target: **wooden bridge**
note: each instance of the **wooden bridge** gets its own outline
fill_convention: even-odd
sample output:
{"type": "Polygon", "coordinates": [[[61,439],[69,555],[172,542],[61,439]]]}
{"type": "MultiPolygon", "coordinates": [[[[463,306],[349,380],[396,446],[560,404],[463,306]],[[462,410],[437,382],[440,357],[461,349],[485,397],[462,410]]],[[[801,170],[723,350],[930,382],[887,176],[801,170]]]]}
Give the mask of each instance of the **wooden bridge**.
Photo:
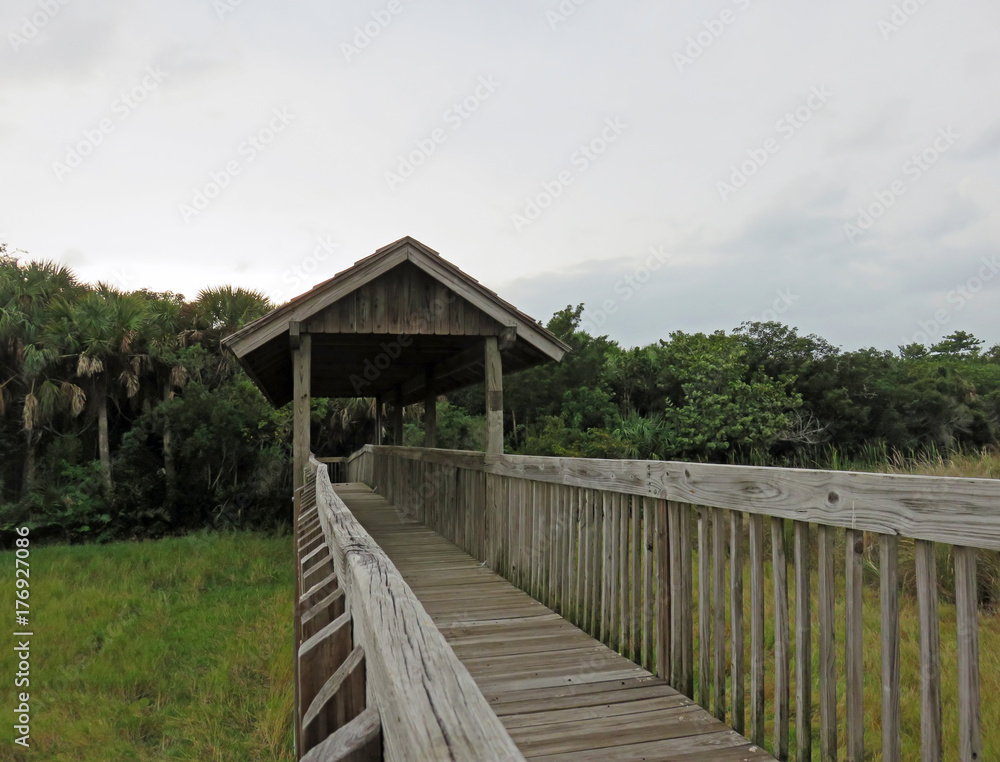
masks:
{"type": "Polygon", "coordinates": [[[1000,549],[1000,482],[651,461],[611,461],[503,455],[502,373],[561,358],[567,345],[417,241],[401,239],[243,330],[225,342],[274,404],[295,400],[296,752],[303,760],[710,759],[902,759],[903,739],[919,738],[922,760],[983,760],[981,727],[1000,728],[1000,717],[980,718],[977,558],[1000,549]],[[375,444],[328,464],[310,456],[310,400],[313,395],[375,397],[375,444]],[[436,395],[486,379],[487,452],[435,450],[436,395]],[[426,448],[402,448],[402,406],[423,400],[426,448]],[[917,595],[918,622],[899,617],[903,583],[917,595]],[[902,690],[919,695],[920,721],[902,717],[902,690]],[[919,644],[915,667],[901,660],[901,643],[919,644]],[[953,617],[938,614],[941,590],[954,600],[953,617]],[[945,587],[940,561],[954,577],[945,587]]]}

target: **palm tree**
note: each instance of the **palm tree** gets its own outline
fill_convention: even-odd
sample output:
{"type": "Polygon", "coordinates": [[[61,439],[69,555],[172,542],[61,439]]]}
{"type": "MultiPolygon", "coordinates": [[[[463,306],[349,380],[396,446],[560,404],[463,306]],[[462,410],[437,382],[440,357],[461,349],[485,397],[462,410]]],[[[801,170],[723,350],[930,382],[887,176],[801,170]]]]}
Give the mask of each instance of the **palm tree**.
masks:
{"type": "Polygon", "coordinates": [[[112,383],[119,382],[130,399],[139,394],[141,376],[151,370],[152,364],[148,351],[150,325],[146,301],[139,295],[122,293],[105,284],[98,284],[95,290],[90,291],[74,302],[58,299],[53,308],[53,318],[49,324],[50,341],[63,347],[68,357],[76,358],[75,376],[89,380],[93,402],[97,409],[99,455],[105,488],[109,494],[113,487],[108,418],[108,405],[112,383]]]}
{"type": "Polygon", "coordinates": [[[226,286],[202,290],[191,307],[196,330],[202,331],[205,337],[218,341],[235,332],[248,323],[265,315],[273,308],[266,295],[258,291],[226,286]]]}
{"type": "Polygon", "coordinates": [[[5,415],[14,399],[22,398],[21,418],[26,444],[22,483],[22,495],[33,487],[36,476],[36,455],[42,427],[63,409],[78,416],[85,400],[83,390],[66,380],[60,371],[57,353],[39,344],[52,306],[57,300],[73,300],[84,290],[68,268],[50,261],[32,261],[24,264],[8,253],[6,245],[0,244],[0,416],[5,415]]]}

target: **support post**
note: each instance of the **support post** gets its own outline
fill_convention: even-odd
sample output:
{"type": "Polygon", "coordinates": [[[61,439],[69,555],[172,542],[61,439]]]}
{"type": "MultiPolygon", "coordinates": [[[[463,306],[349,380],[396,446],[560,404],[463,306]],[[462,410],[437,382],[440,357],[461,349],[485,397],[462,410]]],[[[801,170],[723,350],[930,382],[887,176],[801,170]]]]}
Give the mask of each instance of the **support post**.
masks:
{"type": "Polygon", "coordinates": [[[403,415],[402,394],[400,385],[395,386],[395,401],[393,405],[392,412],[391,421],[393,433],[393,445],[400,446],[404,445],[403,436],[403,415]]]}
{"type": "Polygon", "coordinates": [[[381,394],[375,396],[375,445],[383,445],[383,404],[381,394]]]}
{"type": "Polygon", "coordinates": [[[425,435],[424,446],[428,448],[435,448],[437,443],[436,394],[434,388],[434,380],[433,367],[429,366],[425,375],[426,382],[425,387],[425,410],[424,419],[425,435]]]}
{"type": "Polygon", "coordinates": [[[497,338],[492,336],[485,338],[486,401],[487,423],[487,438],[486,453],[492,455],[499,455],[503,453],[503,402],[502,379],[502,363],[497,338]]]}
{"type": "Polygon", "coordinates": [[[294,402],[293,441],[294,463],[293,487],[296,491],[305,484],[305,469],[308,464],[311,451],[310,430],[312,343],[309,333],[300,333],[299,323],[294,323],[290,332],[292,342],[293,364],[293,388],[294,402]]]}

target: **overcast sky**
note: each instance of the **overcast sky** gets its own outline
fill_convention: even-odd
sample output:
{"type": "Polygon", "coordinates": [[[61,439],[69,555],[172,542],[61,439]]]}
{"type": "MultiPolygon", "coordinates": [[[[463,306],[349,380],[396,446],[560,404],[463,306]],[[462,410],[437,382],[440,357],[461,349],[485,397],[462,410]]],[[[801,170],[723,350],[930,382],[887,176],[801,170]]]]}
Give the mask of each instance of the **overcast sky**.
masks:
{"type": "Polygon", "coordinates": [[[587,328],[629,345],[648,343],[675,331],[731,329],[746,320],[775,318],[849,349],[935,339],[958,328],[1000,343],[1000,97],[1000,5],[993,0],[848,0],[826,4],[768,0],[694,2],[579,0],[476,2],[405,0],[351,2],[236,0],[4,0],[0,18],[0,240],[35,257],[64,261],[86,280],[195,295],[204,287],[226,284],[255,288],[284,301],[403,235],[413,235],[535,317],[545,320],[565,304],[587,303],[587,328]]]}

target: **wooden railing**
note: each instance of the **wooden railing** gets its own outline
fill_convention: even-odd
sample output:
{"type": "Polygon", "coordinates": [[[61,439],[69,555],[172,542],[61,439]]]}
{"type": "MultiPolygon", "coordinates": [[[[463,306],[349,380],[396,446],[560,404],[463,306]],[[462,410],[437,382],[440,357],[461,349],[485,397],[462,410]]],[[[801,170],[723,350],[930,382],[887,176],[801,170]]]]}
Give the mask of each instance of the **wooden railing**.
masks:
{"type": "Polygon", "coordinates": [[[333,483],[342,483],[347,481],[347,466],[348,458],[344,457],[316,457],[318,462],[327,466],[330,481],[333,483]]]}
{"type": "Polygon", "coordinates": [[[919,641],[919,665],[906,672],[906,686],[919,686],[922,759],[943,759],[942,670],[957,673],[957,748],[948,750],[948,758],[981,760],[977,553],[1000,550],[1000,481],[649,461],[619,461],[511,456],[441,450],[367,446],[348,461],[348,480],[362,481],[597,638],[655,672],[756,743],[769,746],[779,759],[794,758],[810,760],[815,744],[822,759],[864,759],[866,715],[880,716],[882,760],[901,760],[902,725],[900,699],[904,675],[900,657],[900,543],[912,558],[920,624],[904,632],[908,641],[919,641]],[[938,561],[942,545],[954,560],[955,662],[942,666],[938,561]],[[875,703],[865,698],[865,576],[878,581],[878,646],[866,669],[882,673],[875,703]],[[814,721],[813,688],[818,688],[819,718],[814,721]],[[813,643],[818,647],[818,675],[813,673],[813,643]]]}
{"type": "Polygon", "coordinates": [[[297,646],[295,720],[297,751],[301,760],[390,760],[437,759],[472,760],[524,760],[469,674],[391,562],[332,489],[326,466],[313,459],[306,484],[296,495],[297,600],[296,629],[297,646]]]}

